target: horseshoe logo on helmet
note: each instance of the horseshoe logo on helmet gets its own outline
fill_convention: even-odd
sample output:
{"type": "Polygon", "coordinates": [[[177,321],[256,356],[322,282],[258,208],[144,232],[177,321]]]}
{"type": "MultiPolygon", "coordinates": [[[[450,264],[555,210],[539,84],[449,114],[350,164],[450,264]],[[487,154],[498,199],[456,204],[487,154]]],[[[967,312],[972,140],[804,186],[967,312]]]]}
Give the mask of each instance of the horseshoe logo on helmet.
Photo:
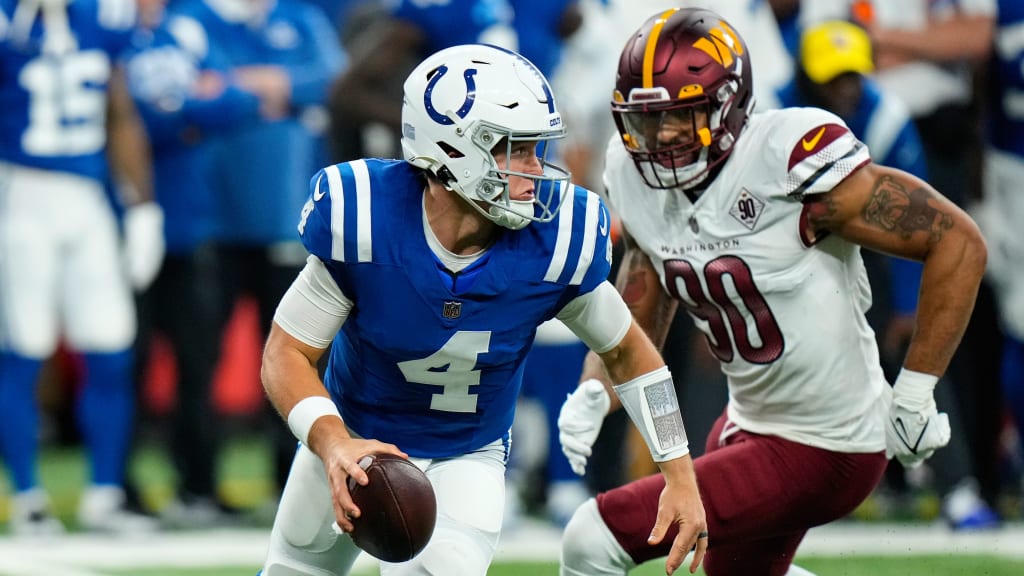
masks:
{"type": "MultiPolygon", "coordinates": [[[[435,74],[429,80],[424,96],[424,103],[427,114],[436,122],[443,125],[450,125],[455,122],[449,117],[437,111],[432,104],[432,93],[437,83],[448,71],[448,67],[443,65],[437,69],[435,74]]],[[[474,77],[478,69],[468,69],[464,71],[463,76],[465,81],[467,94],[465,99],[461,106],[455,113],[459,118],[464,118],[468,114],[475,102],[475,81],[474,77]]]]}

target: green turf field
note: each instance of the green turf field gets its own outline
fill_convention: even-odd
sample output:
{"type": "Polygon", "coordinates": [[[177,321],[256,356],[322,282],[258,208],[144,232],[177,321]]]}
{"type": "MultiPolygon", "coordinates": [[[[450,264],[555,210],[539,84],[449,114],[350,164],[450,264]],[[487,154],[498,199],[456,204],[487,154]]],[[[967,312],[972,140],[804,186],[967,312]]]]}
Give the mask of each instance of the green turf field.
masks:
{"type": "MultiPolygon", "coordinates": [[[[153,553],[132,551],[133,544],[80,535],[32,551],[0,532],[0,576],[254,576],[262,560],[271,516],[254,514],[238,534],[190,533],[171,533],[150,544],[153,553]],[[183,568],[179,558],[199,558],[183,568]],[[238,539],[248,541],[239,548],[238,539]]],[[[830,548],[801,556],[797,564],[820,575],[869,576],[940,576],[955,575],[1024,576],[1024,532],[1018,523],[1013,530],[955,537],[945,530],[934,531],[927,523],[885,525],[850,522],[845,525],[856,534],[862,544],[848,546],[843,532],[829,537],[840,540],[840,549],[830,548]],[[900,539],[915,529],[919,538],[908,545],[900,539]],[[876,543],[889,543],[889,550],[878,550],[876,543]],[[986,546],[1001,539],[998,549],[986,546]]],[[[271,493],[269,453],[259,437],[241,436],[228,443],[221,465],[221,494],[232,504],[255,510],[265,503],[271,493]]],[[[79,494],[87,476],[87,465],[79,449],[48,448],[43,452],[41,480],[53,499],[58,515],[74,530],[74,513],[79,494]]],[[[138,450],[131,464],[131,474],[142,486],[145,503],[157,510],[172,496],[175,473],[163,451],[148,445],[138,450]]],[[[526,549],[546,549],[542,555],[500,554],[490,571],[491,576],[557,575],[557,532],[527,542],[526,549]],[[541,559],[533,562],[522,562],[523,558],[541,559]]],[[[640,576],[652,576],[665,573],[662,561],[647,563],[631,573],[640,576]]],[[[0,482],[0,524],[7,516],[6,488],[0,482]]],[[[351,576],[378,576],[377,569],[363,567],[351,576]]],[[[503,543],[516,539],[514,535],[505,535],[503,543]]]]}
{"type": "MultiPolygon", "coordinates": [[[[987,557],[915,556],[898,558],[886,557],[847,557],[833,558],[815,557],[801,558],[798,563],[802,567],[823,576],[936,576],[973,575],[1000,576],[1019,576],[1024,574],[1024,561],[1017,561],[987,557]]],[[[242,567],[205,570],[137,570],[110,573],[125,576],[254,576],[256,569],[242,567]]],[[[488,576],[542,576],[559,574],[557,563],[502,563],[491,566],[488,576]]],[[[631,574],[637,576],[654,576],[664,574],[663,564],[652,562],[635,569],[631,574]]],[[[376,571],[357,573],[352,576],[372,576],[376,571]]],[[[687,573],[685,567],[676,573],[687,573]]]]}

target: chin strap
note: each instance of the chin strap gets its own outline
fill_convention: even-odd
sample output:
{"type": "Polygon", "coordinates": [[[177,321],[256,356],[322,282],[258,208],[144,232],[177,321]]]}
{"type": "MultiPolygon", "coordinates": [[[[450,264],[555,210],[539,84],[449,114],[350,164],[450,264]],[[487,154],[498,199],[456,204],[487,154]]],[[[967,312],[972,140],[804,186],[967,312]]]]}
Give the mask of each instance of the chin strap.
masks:
{"type": "Polygon", "coordinates": [[[497,224],[503,227],[514,230],[519,230],[525,228],[532,220],[526,215],[532,215],[533,211],[533,200],[527,200],[525,201],[510,201],[510,206],[504,207],[492,204],[488,211],[488,217],[497,224]]]}

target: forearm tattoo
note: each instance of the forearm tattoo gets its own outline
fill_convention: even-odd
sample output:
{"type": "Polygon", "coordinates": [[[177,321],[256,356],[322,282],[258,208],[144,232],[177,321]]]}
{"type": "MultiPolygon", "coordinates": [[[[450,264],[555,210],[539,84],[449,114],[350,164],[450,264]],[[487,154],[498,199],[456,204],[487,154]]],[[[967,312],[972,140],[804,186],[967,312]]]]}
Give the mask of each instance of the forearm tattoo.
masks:
{"type": "Polygon", "coordinates": [[[899,234],[902,239],[907,240],[916,232],[923,231],[929,234],[928,246],[933,245],[939,241],[947,230],[952,228],[953,220],[951,215],[943,212],[928,201],[933,196],[927,188],[920,188],[908,191],[903,184],[887,175],[878,179],[869,201],[862,211],[862,216],[865,222],[879,227],[885,230],[899,234]]]}
{"type": "Polygon", "coordinates": [[[643,298],[647,291],[646,280],[647,270],[644,265],[642,256],[634,254],[627,262],[628,266],[627,271],[626,283],[623,292],[623,298],[628,304],[632,304],[643,298]]]}

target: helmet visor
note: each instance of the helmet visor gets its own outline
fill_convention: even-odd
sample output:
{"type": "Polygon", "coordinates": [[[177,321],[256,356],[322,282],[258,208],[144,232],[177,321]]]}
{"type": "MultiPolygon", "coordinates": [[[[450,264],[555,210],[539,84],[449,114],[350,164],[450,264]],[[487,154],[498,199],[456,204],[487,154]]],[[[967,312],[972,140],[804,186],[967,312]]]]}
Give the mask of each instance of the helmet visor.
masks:
{"type": "Polygon", "coordinates": [[[646,106],[642,108],[622,107],[614,111],[617,123],[627,150],[632,154],[642,154],[668,168],[679,168],[693,162],[699,149],[710,144],[710,133],[707,128],[709,110],[706,99],[696,103],[677,104],[672,106],[655,108],[646,106]]]}

